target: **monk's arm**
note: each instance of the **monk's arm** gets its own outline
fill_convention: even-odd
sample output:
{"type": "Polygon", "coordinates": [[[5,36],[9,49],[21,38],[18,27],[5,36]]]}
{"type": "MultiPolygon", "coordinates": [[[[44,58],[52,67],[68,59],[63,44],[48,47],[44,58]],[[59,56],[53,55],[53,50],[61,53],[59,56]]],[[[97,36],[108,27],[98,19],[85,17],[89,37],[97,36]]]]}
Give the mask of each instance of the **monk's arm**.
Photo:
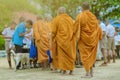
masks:
{"type": "Polygon", "coordinates": [[[76,19],[76,20],[73,27],[75,28],[73,28],[74,32],[74,35],[78,41],[80,38],[80,23],[79,19],[76,19]]]}
{"type": "Polygon", "coordinates": [[[99,37],[100,41],[102,38],[103,32],[102,34],[102,30],[99,26],[99,37]]]}
{"type": "Polygon", "coordinates": [[[33,27],[33,36],[35,39],[35,40],[39,41],[40,39],[39,31],[37,30],[39,30],[37,24],[34,24],[33,27]]]}

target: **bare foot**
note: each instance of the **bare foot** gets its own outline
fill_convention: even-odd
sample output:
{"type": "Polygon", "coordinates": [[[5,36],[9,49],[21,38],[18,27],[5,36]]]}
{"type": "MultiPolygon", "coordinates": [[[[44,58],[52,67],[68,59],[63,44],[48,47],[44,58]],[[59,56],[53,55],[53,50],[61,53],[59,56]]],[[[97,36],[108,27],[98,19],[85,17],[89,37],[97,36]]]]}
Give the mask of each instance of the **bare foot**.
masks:
{"type": "Polygon", "coordinates": [[[69,75],[73,75],[73,70],[70,70],[69,75]]]}
{"type": "Polygon", "coordinates": [[[63,70],[63,75],[67,74],[66,73],[66,70],[63,70]]]}
{"type": "Polygon", "coordinates": [[[56,70],[52,70],[52,73],[60,73],[56,70]]]}
{"type": "Polygon", "coordinates": [[[51,68],[50,68],[51,71],[55,70],[51,68]]]}
{"type": "Polygon", "coordinates": [[[115,63],[114,61],[113,63],[115,63]]]}
{"type": "Polygon", "coordinates": [[[91,78],[91,75],[84,75],[86,76],[82,76],[81,78],[91,78]]]}
{"type": "Polygon", "coordinates": [[[115,63],[115,60],[113,60],[113,63],[115,63]]]}
{"type": "Polygon", "coordinates": [[[9,67],[9,69],[14,69],[11,67],[9,67]]]}
{"type": "Polygon", "coordinates": [[[107,63],[110,64],[110,60],[108,60],[107,63]]]}
{"type": "Polygon", "coordinates": [[[91,69],[90,72],[91,77],[93,77],[93,69],[91,69]]]}
{"type": "Polygon", "coordinates": [[[87,75],[80,77],[83,78],[91,78],[92,77],[91,74],[85,74],[87,75]]]}
{"type": "Polygon", "coordinates": [[[107,63],[105,62],[101,64],[100,67],[105,66],[107,66],[107,63]]]}
{"type": "Polygon", "coordinates": [[[76,65],[76,68],[82,68],[84,66],[78,65],[76,65]]]}

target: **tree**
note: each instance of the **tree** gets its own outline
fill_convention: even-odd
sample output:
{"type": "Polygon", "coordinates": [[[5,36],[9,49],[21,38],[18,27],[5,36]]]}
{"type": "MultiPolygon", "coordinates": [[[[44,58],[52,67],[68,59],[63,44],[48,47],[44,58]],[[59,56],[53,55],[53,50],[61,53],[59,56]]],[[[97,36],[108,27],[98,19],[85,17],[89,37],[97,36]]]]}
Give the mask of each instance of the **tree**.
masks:
{"type": "Polygon", "coordinates": [[[120,12],[119,14],[120,10],[120,4],[119,6],[120,2],[120,1],[116,0],[93,0],[92,2],[91,0],[91,5],[92,11],[97,17],[101,16],[103,19],[110,18],[115,19],[119,19],[120,17],[120,12]]]}
{"type": "Polygon", "coordinates": [[[81,3],[85,0],[34,0],[38,2],[39,2],[42,7],[43,12],[52,14],[52,16],[56,16],[57,14],[57,9],[61,6],[63,6],[67,8],[67,13],[73,17],[74,19],[80,9],[80,7],[81,3]]]}
{"type": "Polygon", "coordinates": [[[26,0],[0,0],[0,33],[2,31],[5,24],[9,24],[12,20],[15,15],[13,14],[16,12],[25,11],[33,13],[40,13],[36,8],[35,6],[30,5],[28,1],[26,0]]]}
{"type": "MultiPolygon", "coordinates": [[[[68,14],[71,15],[74,19],[75,17],[81,9],[81,5],[83,1],[88,1],[88,0],[34,0],[38,2],[39,2],[42,7],[42,9],[44,13],[49,13],[53,15],[51,16],[56,16],[58,7],[63,6],[65,6],[67,9],[68,14]]],[[[120,5],[119,7],[120,2],[117,0],[89,0],[90,3],[91,5],[91,10],[97,17],[101,17],[100,16],[104,19],[109,18],[120,18],[120,16],[118,12],[120,12],[120,5]]]]}

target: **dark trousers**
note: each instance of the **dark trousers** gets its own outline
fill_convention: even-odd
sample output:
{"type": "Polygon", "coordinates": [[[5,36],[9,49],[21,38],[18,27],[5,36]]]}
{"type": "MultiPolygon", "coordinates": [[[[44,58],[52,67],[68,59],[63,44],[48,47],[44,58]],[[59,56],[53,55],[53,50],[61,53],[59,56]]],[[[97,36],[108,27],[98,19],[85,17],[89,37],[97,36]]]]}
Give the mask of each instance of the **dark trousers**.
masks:
{"type": "Polygon", "coordinates": [[[18,45],[15,44],[15,52],[18,53],[22,53],[23,49],[22,51],[22,46],[18,45]]]}
{"type": "MultiPolygon", "coordinates": [[[[16,55],[18,53],[22,53],[23,49],[22,51],[22,46],[16,45],[15,43],[15,49],[16,55]]],[[[19,69],[21,67],[21,63],[20,61],[16,68],[19,69]]]]}

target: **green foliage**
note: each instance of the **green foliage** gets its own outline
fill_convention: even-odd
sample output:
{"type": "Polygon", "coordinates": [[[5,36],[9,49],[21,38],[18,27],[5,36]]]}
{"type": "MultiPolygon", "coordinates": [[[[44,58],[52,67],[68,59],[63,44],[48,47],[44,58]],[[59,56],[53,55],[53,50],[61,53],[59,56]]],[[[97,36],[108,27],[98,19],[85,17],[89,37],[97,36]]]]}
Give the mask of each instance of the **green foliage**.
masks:
{"type": "Polygon", "coordinates": [[[0,50],[4,50],[5,47],[4,46],[5,42],[3,38],[2,37],[1,35],[0,38],[0,50]]]}
{"type": "Polygon", "coordinates": [[[36,9],[36,7],[30,4],[29,4],[28,0],[0,0],[0,33],[1,31],[2,30],[4,25],[9,23],[12,19],[14,16],[13,12],[14,14],[14,12],[25,11],[31,12],[37,14],[40,12],[36,9]]]}
{"type": "MultiPolygon", "coordinates": [[[[78,11],[77,13],[78,9],[81,5],[83,1],[88,1],[88,0],[36,0],[34,1],[39,2],[42,7],[44,13],[52,13],[53,16],[56,16],[58,7],[63,6],[67,8],[67,10],[68,14],[72,16],[74,19],[75,17],[78,13],[78,11]]],[[[118,18],[120,18],[120,13],[119,15],[120,9],[120,1],[116,0],[89,0],[90,3],[91,5],[91,11],[98,17],[102,16],[100,14],[100,12],[103,12],[103,19],[105,19],[109,17],[110,18],[115,18],[115,16],[118,18]],[[119,8],[114,9],[110,12],[108,13],[106,12],[108,8],[113,7],[111,6],[116,6],[114,7],[118,6],[119,4],[119,8]]]]}
{"type": "MultiPolygon", "coordinates": [[[[0,0],[0,11],[1,9],[0,16],[0,33],[3,28],[4,24],[9,23],[13,17],[14,16],[13,14],[14,12],[25,11],[31,12],[37,14],[41,14],[45,15],[46,14],[50,14],[48,13],[52,14],[53,17],[57,15],[57,9],[61,6],[63,6],[67,8],[67,13],[73,17],[74,19],[78,13],[80,7],[83,1],[88,1],[88,0],[0,0]],[[37,9],[35,5],[31,5],[30,2],[31,1],[38,2],[40,4],[41,8],[40,10],[37,9]]],[[[120,17],[120,13],[119,15],[120,9],[120,5],[119,8],[115,9],[111,12],[107,14],[106,15],[106,11],[109,7],[114,6],[116,6],[120,4],[120,1],[116,0],[89,0],[90,3],[91,5],[91,9],[92,11],[97,17],[100,16],[100,12],[103,12],[103,16],[102,16],[104,19],[108,17],[113,18],[115,18],[116,15],[119,19],[120,17]]]]}
{"type": "MultiPolygon", "coordinates": [[[[0,33],[1,33],[3,29],[5,24],[9,24],[13,18],[14,17],[14,13],[17,12],[24,11],[31,12],[37,14],[41,12],[36,9],[36,6],[31,5],[28,1],[29,0],[0,0],[0,33]]],[[[4,49],[4,43],[5,43],[1,36],[0,37],[0,50],[3,49],[4,49]]]]}
{"type": "Polygon", "coordinates": [[[103,16],[102,17],[103,19],[110,18],[112,19],[113,18],[114,19],[116,17],[118,19],[120,18],[120,15],[119,12],[120,12],[120,5],[119,5],[120,4],[120,1],[117,0],[93,0],[93,1],[91,1],[91,5],[92,7],[91,8],[92,8],[92,11],[97,17],[100,16],[100,12],[103,12],[103,16]],[[118,8],[115,8],[115,7],[118,7],[118,8]],[[114,6],[114,8],[113,7],[114,6]],[[110,8],[111,8],[111,9],[110,8]],[[112,8],[113,8],[113,9],[112,8]],[[111,9],[112,9],[112,10],[111,9]]]}
{"type": "Polygon", "coordinates": [[[43,9],[44,13],[49,13],[53,15],[51,16],[56,16],[57,14],[57,9],[61,6],[63,6],[67,8],[67,13],[73,17],[74,17],[74,19],[77,14],[77,9],[81,4],[84,0],[36,0],[34,1],[39,2],[43,9]]]}

